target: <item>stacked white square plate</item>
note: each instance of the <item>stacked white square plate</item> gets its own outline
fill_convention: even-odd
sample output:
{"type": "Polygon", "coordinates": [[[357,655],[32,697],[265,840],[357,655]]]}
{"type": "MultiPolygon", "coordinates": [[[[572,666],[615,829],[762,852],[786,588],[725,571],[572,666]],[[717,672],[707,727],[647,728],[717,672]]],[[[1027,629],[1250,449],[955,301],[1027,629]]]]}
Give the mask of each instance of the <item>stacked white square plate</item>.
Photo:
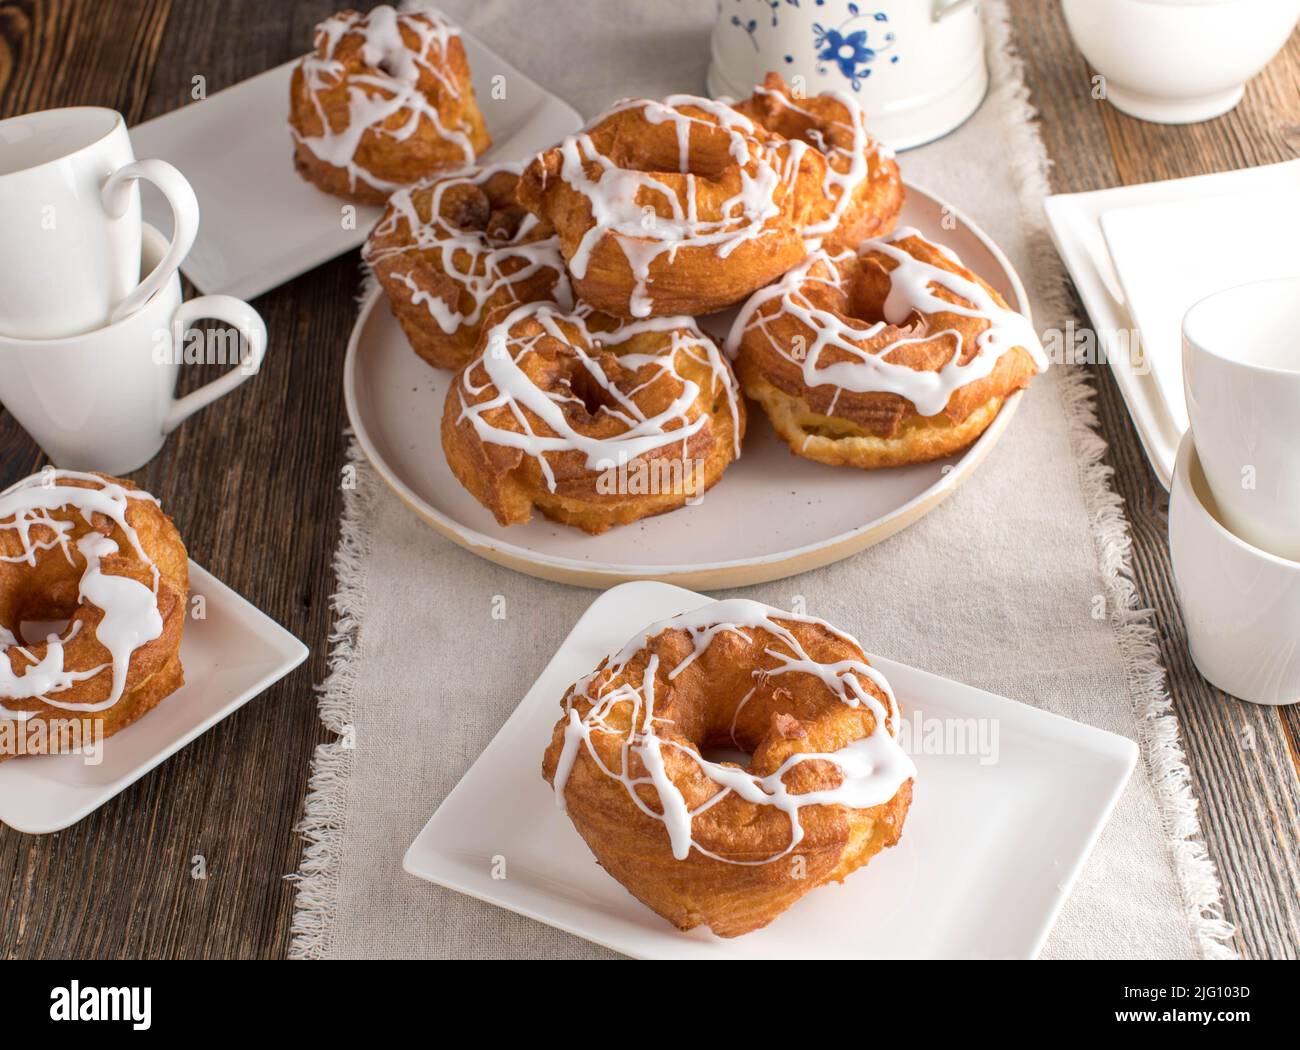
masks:
{"type": "Polygon", "coordinates": [[[1189,425],[1182,386],[1181,319],[1190,306],[1214,291],[1261,279],[1300,274],[1300,259],[1293,248],[1300,240],[1300,159],[1274,165],[1170,181],[1048,197],[1045,206],[1052,234],[1092,321],[1098,349],[1112,369],[1155,472],[1168,489],[1180,440],[1189,425]]]}

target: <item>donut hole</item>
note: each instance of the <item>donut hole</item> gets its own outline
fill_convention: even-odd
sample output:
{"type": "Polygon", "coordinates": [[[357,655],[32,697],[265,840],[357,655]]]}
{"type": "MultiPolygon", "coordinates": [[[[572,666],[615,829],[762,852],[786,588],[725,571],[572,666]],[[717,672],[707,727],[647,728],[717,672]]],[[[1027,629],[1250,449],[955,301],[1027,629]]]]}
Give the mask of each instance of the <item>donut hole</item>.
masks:
{"type": "Polygon", "coordinates": [[[487,230],[493,216],[493,209],[491,200],[481,188],[471,185],[459,185],[448,190],[441,203],[441,215],[444,221],[459,230],[466,232],[482,232],[487,230]]]}
{"type": "MultiPolygon", "coordinates": [[[[885,304],[891,289],[890,271],[876,259],[863,259],[861,264],[852,267],[843,286],[847,297],[847,314],[856,319],[872,324],[889,321],[884,312],[885,304]]],[[[914,312],[909,319],[920,319],[920,315],[914,312]]]]}
{"type": "Polygon", "coordinates": [[[709,762],[723,764],[728,763],[736,765],[747,770],[753,758],[752,752],[744,750],[734,745],[719,745],[700,748],[700,753],[702,758],[709,762]]]}
{"type": "Polygon", "coordinates": [[[519,234],[522,226],[529,213],[521,206],[516,204],[493,211],[485,227],[486,237],[495,242],[508,243],[514,241],[519,234]]]}
{"type": "MultiPolygon", "coordinates": [[[[692,742],[703,758],[710,761],[735,764],[756,775],[766,775],[780,762],[773,757],[785,753],[787,742],[803,739],[819,715],[820,695],[815,701],[810,693],[774,680],[765,680],[764,672],[738,673],[729,670],[710,693],[695,717],[683,717],[678,710],[676,728],[692,742]]],[[[730,640],[714,640],[722,655],[729,650],[739,652],[746,647],[734,646],[730,640]]]]}
{"type": "Polygon", "coordinates": [[[443,222],[463,233],[483,234],[488,241],[495,243],[512,243],[519,235],[529,212],[515,200],[512,193],[494,192],[499,188],[491,185],[486,188],[468,184],[450,187],[441,201],[440,212],[443,222]]]}
{"type": "Polygon", "coordinates": [[[47,552],[46,556],[39,558],[35,567],[20,563],[12,563],[3,567],[8,570],[0,574],[0,624],[16,638],[28,644],[42,644],[52,630],[62,634],[80,607],[79,584],[83,566],[69,564],[61,553],[54,556],[47,552]]]}
{"type": "Polygon", "coordinates": [[[844,290],[847,300],[845,313],[850,317],[867,325],[888,324],[892,330],[889,334],[888,343],[900,339],[924,339],[931,331],[930,321],[914,306],[902,317],[886,315],[886,302],[891,290],[890,270],[876,259],[864,259],[862,265],[853,268],[845,282],[844,290]]]}
{"type": "Polygon", "coordinates": [[[620,137],[606,153],[617,168],[651,174],[692,175],[703,180],[716,181],[737,164],[730,133],[714,124],[692,118],[685,140],[688,148],[683,149],[683,139],[679,139],[676,123],[672,121],[650,125],[639,140],[620,137]]]}
{"type": "Polygon", "coordinates": [[[412,75],[414,67],[410,58],[395,50],[387,50],[379,58],[374,67],[387,77],[396,80],[406,82],[414,81],[416,77],[412,75]]]}
{"type": "Polygon", "coordinates": [[[12,633],[23,643],[27,645],[38,645],[46,642],[50,636],[64,637],[71,623],[71,617],[61,619],[49,620],[23,620],[18,625],[18,630],[12,633]]]}
{"type": "Polygon", "coordinates": [[[617,402],[608,388],[601,384],[591,372],[579,362],[573,361],[565,381],[573,395],[581,402],[586,413],[593,417],[597,415],[604,409],[613,409],[617,407],[617,402]]]}

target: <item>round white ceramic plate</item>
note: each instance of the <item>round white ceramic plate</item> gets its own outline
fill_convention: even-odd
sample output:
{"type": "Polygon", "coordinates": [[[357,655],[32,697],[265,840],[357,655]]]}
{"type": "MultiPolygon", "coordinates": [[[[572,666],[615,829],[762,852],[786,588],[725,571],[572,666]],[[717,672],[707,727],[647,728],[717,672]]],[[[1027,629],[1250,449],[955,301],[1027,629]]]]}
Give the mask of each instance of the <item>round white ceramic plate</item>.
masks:
{"type": "MultiPolygon", "coordinates": [[[[751,411],[742,456],[698,504],[592,536],[536,515],[529,524],[504,528],[460,486],[446,462],[439,436],[444,397],[453,373],[431,368],[415,355],[378,289],[364,302],[348,346],[344,379],[347,410],[357,439],[383,480],[430,526],[481,557],[531,575],[572,584],[602,588],[635,579],[656,579],[705,590],[779,579],[839,560],[893,535],[931,510],[972,474],[1007,427],[1023,394],[1011,396],[992,426],[963,455],[911,467],[866,472],[822,465],[793,456],[776,436],[759,408],[751,411]]],[[[901,222],[954,249],[966,264],[1027,316],[1030,308],[1021,281],[998,247],[959,211],[910,183],[901,222]]]]}

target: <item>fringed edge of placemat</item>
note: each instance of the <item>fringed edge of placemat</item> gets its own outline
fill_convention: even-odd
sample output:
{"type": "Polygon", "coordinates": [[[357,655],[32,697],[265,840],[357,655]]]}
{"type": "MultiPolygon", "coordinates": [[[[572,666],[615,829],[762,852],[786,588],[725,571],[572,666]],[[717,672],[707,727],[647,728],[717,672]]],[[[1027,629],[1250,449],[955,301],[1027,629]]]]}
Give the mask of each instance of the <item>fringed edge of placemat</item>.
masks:
{"type": "Polygon", "coordinates": [[[364,565],[371,548],[370,524],[379,482],[349,428],[339,545],[332,560],[338,585],[330,603],[335,618],[329,637],[328,675],[316,688],[319,699],[319,716],[325,727],[339,738],[316,746],[301,820],[296,828],[305,841],[298,872],[288,878],[297,884],[288,958],[324,958],[329,950],[335,921],[343,836],[349,812],[348,791],[355,753],[348,735],[353,724],[358,681],[356,671],[360,629],[366,606],[366,576],[364,565]]]}
{"type": "MultiPolygon", "coordinates": [[[[1062,397],[1084,497],[1092,523],[1107,598],[1138,723],[1141,752],[1153,789],[1198,954],[1209,959],[1236,959],[1234,926],[1225,919],[1218,873],[1202,838],[1191,777],[1161,662],[1153,610],[1141,608],[1131,562],[1132,539],[1122,499],[1112,486],[1113,468],[1103,462],[1108,445],[1097,431],[1096,390],[1083,365],[1056,365],[1062,372],[1062,397]]],[[[1037,112],[1030,101],[1023,61],[1014,43],[1007,0],[987,0],[985,18],[992,57],[990,94],[1000,92],[1016,118],[1009,132],[1015,144],[1016,178],[1030,230],[1029,240],[1036,297],[1057,322],[1072,312],[1067,276],[1044,225],[1042,206],[1050,191],[1050,160],[1036,126],[1037,112]]]]}
{"type": "MultiPolygon", "coordinates": [[[[316,687],[321,723],[338,738],[316,746],[301,820],[295,828],[305,843],[298,871],[286,877],[296,885],[289,959],[322,959],[328,954],[336,918],[343,836],[349,811],[348,787],[356,755],[349,735],[354,724],[359,636],[366,604],[367,580],[364,567],[372,548],[370,524],[381,484],[349,426],[345,431],[347,461],[341,472],[343,503],[338,546],[332,559],[337,585],[330,602],[334,620],[329,634],[328,676],[316,687]]],[[[362,284],[355,301],[360,309],[379,285],[367,266],[362,262],[362,284]]]]}

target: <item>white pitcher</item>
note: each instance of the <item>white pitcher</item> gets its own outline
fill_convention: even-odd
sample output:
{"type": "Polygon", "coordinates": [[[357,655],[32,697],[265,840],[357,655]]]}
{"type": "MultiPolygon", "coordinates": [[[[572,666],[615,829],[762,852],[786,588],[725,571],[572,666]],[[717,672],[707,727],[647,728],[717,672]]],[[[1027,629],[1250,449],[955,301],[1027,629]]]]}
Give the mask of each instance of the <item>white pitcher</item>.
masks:
{"type": "Polygon", "coordinates": [[[716,97],[744,99],[769,71],[780,72],[795,89],[809,95],[832,89],[852,93],[864,107],[870,132],[895,149],[906,149],[936,139],[958,127],[979,107],[988,86],[983,30],[976,0],[827,0],[821,3],[805,0],[719,0],[707,89],[716,97]]]}

